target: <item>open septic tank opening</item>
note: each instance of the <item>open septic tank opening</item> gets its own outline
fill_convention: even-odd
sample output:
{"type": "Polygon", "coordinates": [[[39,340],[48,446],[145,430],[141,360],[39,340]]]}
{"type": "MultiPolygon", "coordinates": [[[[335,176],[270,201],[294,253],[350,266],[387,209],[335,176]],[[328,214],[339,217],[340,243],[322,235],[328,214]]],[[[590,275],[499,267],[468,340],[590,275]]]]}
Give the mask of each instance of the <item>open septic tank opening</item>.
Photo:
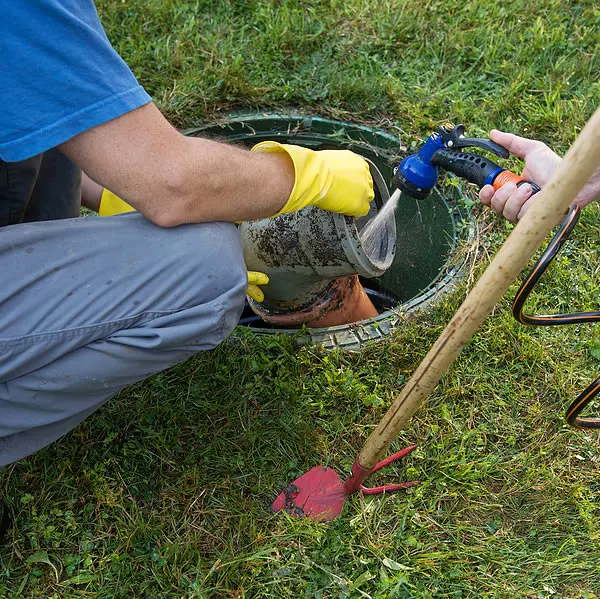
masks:
{"type": "MultiPolygon", "coordinates": [[[[457,252],[458,248],[474,237],[474,227],[467,214],[459,205],[456,190],[454,197],[444,197],[437,186],[426,200],[416,200],[403,195],[396,210],[396,253],[391,266],[380,278],[359,279],[380,315],[363,321],[338,326],[306,330],[306,335],[298,337],[304,342],[322,343],[326,348],[339,347],[352,350],[359,349],[364,341],[385,337],[398,322],[401,314],[405,314],[434,301],[452,286],[465,264],[465,252],[457,252]]],[[[272,140],[304,146],[314,150],[331,149],[349,149],[371,160],[381,173],[390,193],[393,191],[392,181],[393,169],[405,155],[399,138],[383,131],[359,125],[314,117],[282,115],[253,115],[233,118],[222,123],[189,130],[185,134],[212,138],[244,145],[248,147],[265,140],[272,140]]],[[[297,335],[298,329],[279,328],[264,322],[247,305],[239,322],[262,334],[285,333],[297,335]]],[[[385,199],[380,193],[376,193],[369,216],[357,220],[358,231],[382,208],[385,199]]]]}

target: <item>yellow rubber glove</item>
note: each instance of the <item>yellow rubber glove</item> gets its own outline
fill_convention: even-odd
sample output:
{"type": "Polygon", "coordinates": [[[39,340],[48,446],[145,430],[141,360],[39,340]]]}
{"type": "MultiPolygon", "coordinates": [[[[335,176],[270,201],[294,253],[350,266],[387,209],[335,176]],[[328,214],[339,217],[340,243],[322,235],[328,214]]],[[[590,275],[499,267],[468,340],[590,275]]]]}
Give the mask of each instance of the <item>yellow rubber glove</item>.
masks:
{"type": "MultiPolygon", "coordinates": [[[[134,211],[135,209],[113,193],[106,189],[102,192],[98,214],[101,216],[109,216],[134,211]]],[[[264,300],[264,294],[259,286],[264,285],[269,283],[269,277],[264,273],[253,271],[248,271],[248,283],[247,294],[256,301],[260,303],[264,300]]]]}
{"type": "Polygon", "coordinates": [[[259,286],[264,285],[269,283],[269,277],[264,273],[253,271],[248,271],[248,282],[247,295],[256,301],[260,303],[264,300],[264,294],[259,286]]]}
{"type": "Polygon", "coordinates": [[[278,214],[292,212],[308,206],[315,206],[323,209],[356,217],[363,216],[369,212],[369,204],[374,197],[373,183],[368,164],[363,158],[348,150],[327,150],[315,151],[299,146],[279,143],[271,141],[265,141],[254,146],[250,151],[259,152],[286,152],[294,163],[295,175],[295,182],[290,198],[278,214]]]}
{"type": "Polygon", "coordinates": [[[107,216],[134,211],[135,209],[113,193],[106,189],[104,189],[101,196],[98,214],[101,216],[107,216]]]}

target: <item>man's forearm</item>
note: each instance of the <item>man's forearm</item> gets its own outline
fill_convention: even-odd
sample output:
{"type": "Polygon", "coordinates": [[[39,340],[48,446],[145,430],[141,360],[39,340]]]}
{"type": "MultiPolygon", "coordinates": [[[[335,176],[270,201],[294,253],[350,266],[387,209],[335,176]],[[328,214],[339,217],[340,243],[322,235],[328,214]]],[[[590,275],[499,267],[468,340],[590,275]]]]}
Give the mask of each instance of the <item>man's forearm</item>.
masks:
{"type": "Polygon", "coordinates": [[[98,213],[103,190],[103,187],[94,181],[84,172],[82,173],[81,205],[98,213]]]}
{"type": "Polygon", "coordinates": [[[117,194],[151,220],[162,226],[172,226],[188,222],[251,220],[272,215],[279,211],[288,199],[294,184],[294,167],[288,155],[251,153],[243,149],[200,138],[183,136],[170,125],[152,103],[83,133],[62,144],[61,150],[75,162],[95,181],[117,194]]]}

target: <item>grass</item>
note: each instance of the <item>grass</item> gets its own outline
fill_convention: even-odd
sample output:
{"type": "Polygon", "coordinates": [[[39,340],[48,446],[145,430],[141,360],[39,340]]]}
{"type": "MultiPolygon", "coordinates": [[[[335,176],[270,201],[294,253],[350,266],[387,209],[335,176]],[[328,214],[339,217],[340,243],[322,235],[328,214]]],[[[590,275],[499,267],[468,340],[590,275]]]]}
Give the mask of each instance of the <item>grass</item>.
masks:
{"type": "MultiPolygon", "coordinates": [[[[0,597],[195,598],[547,598],[592,599],[600,596],[600,470],[597,434],[574,431],[564,424],[563,413],[570,400],[599,372],[600,336],[597,326],[528,329],[511,320],[509,305],[518,285],[502,300],[392,449],[416,442],[419,449],[380,480],[422,480],[421,485],[397,495],[349,498],[342,517],[327,525],[270,514],[266,508],[283,486],[314,465],[329,464],[341,474],[348,471],[361,445],[459,305],[472,281],[468,280],[437,305],[409,319],[388,339],[353,354],[296,347],[290,338],[261,338],[239,329],[227,344],[127,389],[61,441],[0,473],[0,488],[17,520],[8,544],[0,549],[0,597]]],[[[294,109],[376,125],[400,134],[408,147],[445,121],[464,122],[470,133],[482,135],[493,126],[542,138],[562,153],[600,101],[600,10],[595,1],[561,2],[412,1],[357,0],[298,3],[284,0],[220,1],[99,0],[99,10],[110,38],[174,125],[190,127],[220,119],[232,110],[294,109]]],[[[598,309],[600,211],[588,208],[570,243],[531,299],[532,311],[598,309]]],[[[481,258],[472,277],[478,275],[511,228],[474,206],[482,231],[481,258]]]]}

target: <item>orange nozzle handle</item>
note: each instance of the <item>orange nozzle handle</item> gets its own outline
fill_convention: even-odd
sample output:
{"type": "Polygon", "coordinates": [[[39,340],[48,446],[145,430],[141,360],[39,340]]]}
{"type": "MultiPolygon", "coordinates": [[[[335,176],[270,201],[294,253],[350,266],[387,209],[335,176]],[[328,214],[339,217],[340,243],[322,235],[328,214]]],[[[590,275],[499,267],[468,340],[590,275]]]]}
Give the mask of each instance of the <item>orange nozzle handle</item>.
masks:
{"type": "Polygon", "coordinates": [[[505,184],[509,182],[512,182],[518,185],[521,182],[525,181],[524,177],[507,170],[503,170],[497,175],[492,184],[495,190],[497,190],[505,184]]]}

